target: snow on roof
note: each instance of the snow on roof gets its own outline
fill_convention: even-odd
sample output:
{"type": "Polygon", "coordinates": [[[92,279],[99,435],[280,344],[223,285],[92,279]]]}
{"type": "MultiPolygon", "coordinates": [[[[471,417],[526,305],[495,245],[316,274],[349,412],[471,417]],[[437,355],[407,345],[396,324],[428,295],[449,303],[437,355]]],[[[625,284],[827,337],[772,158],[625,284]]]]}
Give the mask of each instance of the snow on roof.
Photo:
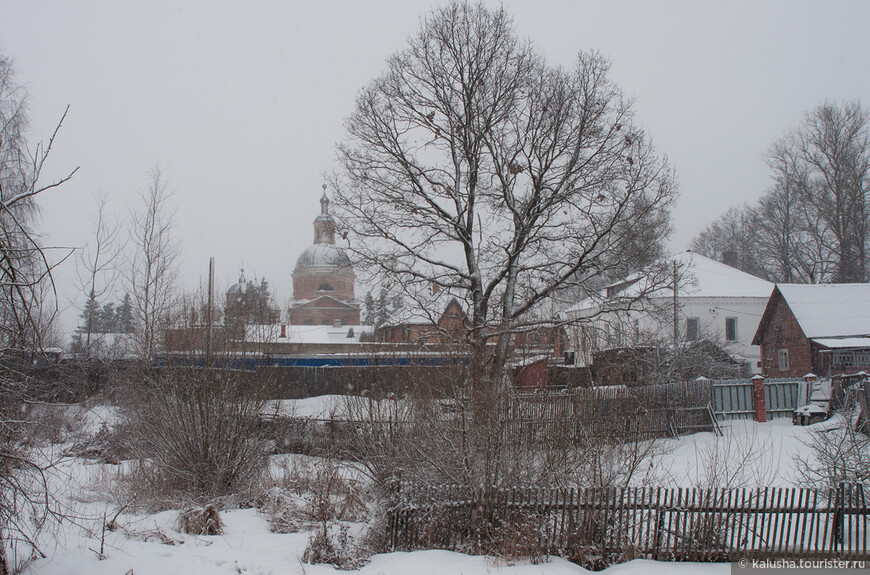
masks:
{"type": "Polygon", "coordinates": [[[845,338],[814,338],[812,341],[820,345],[829,349],[849,349],[870,348],[870,337],[849,337],[845,338]]]}
{"type": "Polygon", "coordinates": [[[774,284],[752,275],[694,252],[688,250],[674,256],[673,259],[679,264],[684,264],[694,277],[694,285],[688,286],[685,290],[690,296],[699,297],[750,297],[769,298],[774,288],[774,284]]]}
{"type": "Polygon", "coordinates": [[[317,344],[336,343],[358,343],[361,333],[371,333],[373,328],[369,326],[357,325],[344,325],[340,327],[334,327],[330,325],[286,325],[286,337],[280,337],[280,325],[274,324],[272,325],[253,325],[247,327],[246,341],[250,342],[263,343],[267,342],[317,344]],[[352,329],[352,337],[348,336],[352,329]]]}
{"type": "Polygon", "coordinates": [[[809,338],[841,337],[870,335],[870,284],[777,284],[777,287],[797,320],[805,336],[809,338]]]}
{"type": "Polygon", "coordinates": [[[294,269],[294,273],[313,269],[317,270],[321,269],[328,270],[347,270],[352,271],[351,263],[349,258],[344,249],[332,244],[320,243],[316,243],[305,249],[299,257],[294,269]]]}
{"type": "MultiPolygon", "coordinates": [[[[678,282],[678,296],[683,297],[706,298],[760,298],[766,301],[772,292],[775,284],[752,275],[694,252],[687,250],[672,256],[667,262],[669,266],[675,261],[683,276],[678,282]]],[[[654,278],[647,274],[636,273],[603,289],[598,297],[589,298],[569,308],[568,313],[599,307],[602,301],[606,301],[609,287],[618,290],[615,296],[626,298],[637,297],[647,292],[649,298],[673,296],[673,282],[654,278]],[[652,282],[658,282],[658,288],[652,282]],[[618,288],[625,285],[624,289],[618,288]]]]}

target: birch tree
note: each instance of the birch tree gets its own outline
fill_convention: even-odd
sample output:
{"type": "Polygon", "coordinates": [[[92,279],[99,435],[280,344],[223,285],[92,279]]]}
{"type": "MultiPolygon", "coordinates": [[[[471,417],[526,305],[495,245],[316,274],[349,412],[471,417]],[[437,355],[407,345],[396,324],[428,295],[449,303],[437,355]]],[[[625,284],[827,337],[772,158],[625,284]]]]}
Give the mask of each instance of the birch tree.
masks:
{"type": "Polygon", "coordinates": [[[100,308],[96,305],[103,296],[111,293],[120,271],[122,247],[119,241],[120,231],[120,224],[108,214],[106,196],[99,196],[96,201],[96,212],[93,218],[93,236],[79,253],[77,261],[77,277],[80,288],[86,299],[82,312],[79,336],[81,348],[87,357],[92,353],[92,338],[95,324],[99,323],[99,314],[100,308]]]}
{"type": "Polygon", "coordinates": [[[25,549],[24,555],[41,556],[36,537],[48,518],[56,514],[45,473],[48,464],[45,456],[35,457],[30,440],[32,433],[29,422],[22,415],[22,407],[33,399],[27,368],[34,354],[39,353],[46,323],[56,312],[56,296],[51,276],[52,265],[32,228],[36,197],[68,181],[76,171],[47,184],[40,183],[40,175],[66,114],[61,119],[47,143],[30,148],[25,137],[27,122],[25,90],[16,83],[11,59],[0,54],[0,575],[5,575],[16,568],[16,555],[7,553],[11,549],[25,549]]]}
{"type": "Polygon", "coordinates": [[[135,332],[141,358],[146,361],[151,360],[158,349],[162,328],[168,324],[169,316],[173,306],[177,280],[177,264],[181,249],[173,234],[173,214],[169,205],[170,194],[163,173],[158,167],[152,171],[150,184],[140,195],[141,203],[138,210],[131,214],[132,221],[130,242],[133,252],[128,277],[129,290],[132,295],[136,325],[135,332]]]}

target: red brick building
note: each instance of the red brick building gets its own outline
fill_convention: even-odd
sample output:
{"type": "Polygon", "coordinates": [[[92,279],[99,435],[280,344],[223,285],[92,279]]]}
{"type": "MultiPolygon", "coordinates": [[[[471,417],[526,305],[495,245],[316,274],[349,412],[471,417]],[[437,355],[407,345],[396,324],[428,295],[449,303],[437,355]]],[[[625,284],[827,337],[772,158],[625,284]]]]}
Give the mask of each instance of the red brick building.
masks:
{"type": "Polygon", "coordinates": [[[386,343],[449,344],[463,341],[466,333],[467,315],[457,300],[453,297],[447,304],[443,312],[434,323],[429,317],[409,318],[407,321],[387,324],[378,329],[376,336],[377,341],[386,343]]]}
{"type": "MultiPolygon", "coordinates": [[[[376,340],[383,343],[452,344],[464,342],[469,332],[469,326],[467,314],[457,298],[449,298],[443,311],[435,320],[426,315],[415,318],[409,318],[404,321],[389,323],[377,329],[376,340]]],[[[527,358],[543,355],[561,357],[566,347],[567,338],[564,329],[560,327],[543,326],[538,328],[523,331],[513,334],[512,343],[514,355],[527,358]]],[[[489,343],[495,343],[492,336],[489,343]]]]}
{"type": "Polygon", "coordinates": [[[762,373],[767,377],[800,377],[811,372],[824,376],[856,372],[870,369],[870,284],[777,284],[770,297],[752,343],[761,347],[762,373]]]}
{"type": "Polygon", "coordinates": [[[290,325],[360,325],[360,306],[355,300],[354,286],[355,277],[350,260],[344,249],[335,245],[335,223],[329,212],[329,202],[324,187],[324,192],[321,200],[321,213],[314,221],[314,243],[299,256],[292,275],[293,281],[293,299],[289,312],[290,325]]]}

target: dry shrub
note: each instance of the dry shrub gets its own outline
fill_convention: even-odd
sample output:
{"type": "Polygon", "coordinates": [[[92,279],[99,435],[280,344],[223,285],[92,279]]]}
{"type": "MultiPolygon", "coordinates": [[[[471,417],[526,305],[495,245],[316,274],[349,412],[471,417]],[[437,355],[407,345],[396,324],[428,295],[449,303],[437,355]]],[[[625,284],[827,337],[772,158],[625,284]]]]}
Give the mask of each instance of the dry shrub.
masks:
{"type": "Polygon", "coordinates": [[[637,545],[632,542],[627,542],[622,550],[622,552],[617,562],[622,563],[628,562],[641,557],[640,551],[637,545]]]}
{"type": "Polygon", "coordinates": [[[338,521],[356,522],[366,520],[367,509],[359,486],[342,476],[341,471],[332,460],[318,460],[312,463],[302,463],[296,462],[291,466],[285,465],[281,478],[259,498],[258,507],[268,519],[271,531],[281,533],[291,533],[338,521]]]}
{"type": "Polygon", "coordinates": [[[536,565],[546,562],[549,558],[547,544],[544,534],[544,519],[540,514],[532,513],[522,513],[512,517],[510,521],[500,526],[495,532],[493,541],[482,550],[485,554],[498,556],[511,563],[520,560],[527,560],[536,565]]]}
{"type": "Polygon", "coordinates": [[[271,531],[275,533],[296,533],[304,530],[310,526],[303,509],[303,503],[299,497],[278,487],[274,487],[263,494],[257,502],[258,509],[266,517],[271,531]]]}
{"type": "MultiPolygon", "coordinates": [[[[526,513],[523,509],[498,503],[504,490],[526,485],[565,489],[629,486],[648,473],[654,456],[661,454],[664,443],[625,432],[631,413],[610,405],[589,405],[566,393],[514,394],[511,389],[489,391],[481,398],[462,387],[463,377],[460,365],[455,372],[456,387],[445,396],[436,396],[424,380],[406,388],[407,394],[391,402],[379,402],[365,398],[348,398],[347,411],[358,425],[355,452],[361,454],[360,465],[374,481],[376,490],[385,494],[380,506],[387,515],[407,509],[413,516],[413,527],[398,534],[397,546],[406,549],[448,548],[503,557],[511,561],[521,559],[544,561],[552,543],[546,539],[545,519],[526,513]],[[394,485],[410,486],[396,493],[394,485]],[[484,507],[479,512],[467,501],[484,507]]],[[[613,556],[604,557],[593,534],[611,536],[612,525],[591,530],[590,541],[576,541],[577,560],[600,568],[615,561],[622,549],[620,545],[613,556]]],[[[378,523],[387,535],[389,522],[378,523]]],[[[386,536],[372,541],[386,542],[386,536]]]]}
{"type": "Polygon", "coordinates": [[[213,504],[209,504],[202,508],[194,508],[185,510],[180,513],[178,519],[178,530],[181,532],[194,535],[222,535],[223,524],[219,513],[213,504]]]}
{"type": "Polygon", "coordinates": [[[266,443],[261,434],[260,417],[265,401],[266,383],[250,374],[223,369],[187,368],[171,367],[145,373],[141,379],[133,382],[122,412],[130,434],[130,449],[138,465],[131,477],[143,503],[153,508],[194,503],[200,505],[220,499],[234,498],[236,504],[247,504],[258,486],[266,463],[266,443]]]}
{"type": "Polygon", "coordinates": [[[367,553],[355,545],[349,534],[349,527],[345,525],[332,525],[322,524],[310,538],[302,558],[304,562],[312,564],[330,564],[341,570],[357,570],[367,562],[367,553]]]}
{"type": "Polygon", "coordinates": [[[80,458],[93,459],[101,463],[117,465],[123,461],[131,458],[133,454],[130,449],[131,431],[128,425],[121,424],[110,427],[103,423],[95,435],[85,437],[74,443],[68,453],[80,458]]]}
{"type": "Polygon", "coordinates": [[[340,468],[330,459],[310,460],[294,461],[291,465],[285,464],[279,478],[273,479],[274,484],[260,499],[258,506],[267,519],[273,532],[288,533],[314,529],[303,555],[303,561],[314,564],[319,563],[331,564],[339,569],[357,569],[363,565],[370,553],[350,536],[348,522],[364,521],[368,512],[359,485],[343,476],[340,468]]]}
{"type": "Polygon", "coordinates": [[[50,443],[55,444],[64,442],[82,435],[84,426],[84,410],[81,405],[73,404],[45,404],[30,405],[25,416],[29,426],[29,440],[34,444],[50,443]]]}
{"type": "Polygon", "coordinates": [[[806,449],[794,456],[794,464],[799,481],[806,486],[833,490],[844,483],[864,483],[870,480],[870,438],[862,432],[858,420],[857,406],[852,403],[843,407],[838,414],[825,423],[812,426],[808,436],[803,442],[806,449]]]}

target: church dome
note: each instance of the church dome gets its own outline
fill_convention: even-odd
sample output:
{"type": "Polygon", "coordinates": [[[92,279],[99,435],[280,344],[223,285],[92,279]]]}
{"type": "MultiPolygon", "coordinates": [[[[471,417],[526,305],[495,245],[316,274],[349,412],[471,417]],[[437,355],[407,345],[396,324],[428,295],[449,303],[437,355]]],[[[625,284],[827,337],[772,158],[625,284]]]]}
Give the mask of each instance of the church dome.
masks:
{"type": "Polygon", "coordinates": [[[244,274],[244,269],[241,269],[240,276],[238,282],[234,284],[228,289],[227,294],[244,294],[247,290],[247,283],[244,274]]]}
{"type": "Polygon", "coordinates": [[[339,271],[345,269],[352,271],[350,259],[345,252],[345,250],[333,244],[323,243],[319,243],[310,246],[300,254],[295,267],[294,273],[306,271],[339,271]]]}

